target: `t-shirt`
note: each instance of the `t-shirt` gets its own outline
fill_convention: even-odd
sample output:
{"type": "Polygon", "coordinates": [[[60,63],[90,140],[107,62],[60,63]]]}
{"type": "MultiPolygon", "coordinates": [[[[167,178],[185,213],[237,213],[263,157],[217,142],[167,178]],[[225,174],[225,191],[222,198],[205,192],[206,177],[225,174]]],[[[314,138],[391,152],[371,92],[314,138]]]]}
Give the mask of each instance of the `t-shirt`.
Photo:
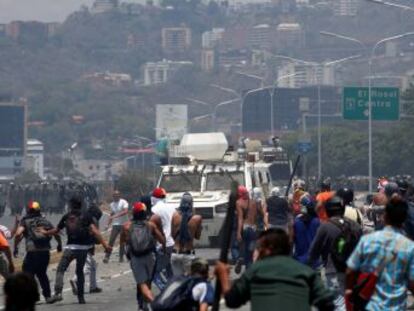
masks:
{"type": "Polygon", "coordinates": [[[31,222],[33,221],[35,225],[42,226],[45,230],[49,230],[53,229],[53,225],[46,219],[40,215],[32,216],[28,215],[22,219],[21,224],[24,228],[24,235],[26,243],[26,252],[37,251],[45,251],[51,249],[50,238],[42,239],[42,242],[39,241],[35,243],[31,234],[30,233],[32,229],[31,226],[31,222]]]}
{"type": "Polygon", "coordinates": [[[160,217],[162,225],[163,232],[165,236],[166,240],[166,247],[169,247],[174,246],[175,243],[173,238],[171,234],[171,229],[172,219],[173,215],[176,210],[172,205],[167,205],[164,201],[160,200],[152,207],[152,213],[160,217]]]}
{"type": "Polygon", "coordinates": [[[57,227],[60,231],[66,228],[66,232],[68,237],[67,242],[67,246],[64,248],[71,249],[88,249],[92,247],[94,243],[94,238],[90,230],[90,225],[94,223],[93,219],[88,213],[84,213],[76,212],[72,211],[64,215],[61,219],[57,227]],[[74,233],[69,232],[67,229],[68,220],[72,215],[75,216],[80,217],[80,230],[74,233]]]}
{"type": "MultiPolygon", "coordinates": [[[[121,199],[117,202],[112,202],[110,205],[111,211],[113,214],[114,215],[126,210],[128,210],[128,203],[126,200],[122,199],[121,199]]],[[[113,219],[112,224],[114,226],[121,226],[128,221],[128,214],[125,215],[117,218],[115,218],[113,219]]]]}
{"type": "Polygon", "coordinates": [[[209,305],[212,305],[214,300],[214,290],[210,283],[208,282],[201,282],[196,285],[192,290],[192,297],[194,301],[198,302],[199,305],[206,303],[209,305]]]}
{"type": "Polygon", "coordinates": [[[290,220],[290,211],[288,203],[286,199],[276,196],[272,196],[268,198],[266,202],[269,221],[269,225],[272,226],[287,226],[290,220]]]}
{"type": "Polygon", "coordinates": [[[331,191],[327,191],[325,192],[321,192],[316,196],[316,200],[318,203],[318,207],[319,205],[317,212],[319,218],[322,222],[326,222],[328,219],[325,208],[325,203],[334,196],[335,192],[331,191]]]}
{"type": "MultiPolygon", "coordinates": [[[[320,225],[319,217],[314,217],[308,220],[304,219],[307,216],[299,215],[295,220],[293,228],[294,230],[294,258],[300,262],[304,264],[308,263],[309,250],[312,243],[316,235],[316,233],[320,225]]],[[[316,261],[315,265],[318,263],[316,261]]]]}
{"type": "Polygon", "coordinates": [[[9,246],[8,239],[12,238],[11,237],[11,233],[7,227],[0,225],[0,250],[3,250],[8,248],[9,246]]]}
{"type": "Polygon", "coordinates": [[[298,262],[289,256],[280,256],[268,257],[257,261],[237,280],[233,284],[231,289],[225,296],[227,306],[231,308],[238,308],[249,301],[251,301],[251,311],[258,311],[269,310],[282,311],[290,310],[301,311],[311,311],[310,305],[324,306],[332,301],[332,296],[330,291],[326,290],[318,273],[309,267],[298,262]]]}

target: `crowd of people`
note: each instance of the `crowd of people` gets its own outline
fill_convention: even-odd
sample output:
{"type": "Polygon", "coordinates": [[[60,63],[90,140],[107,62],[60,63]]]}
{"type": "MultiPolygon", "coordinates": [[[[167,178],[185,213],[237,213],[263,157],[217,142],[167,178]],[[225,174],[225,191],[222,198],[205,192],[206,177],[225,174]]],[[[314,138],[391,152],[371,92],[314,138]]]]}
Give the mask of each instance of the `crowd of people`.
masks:
{"type": "MultiPolygon", "coordinates": [[[[378,192],[368,199],[369,207],[356,206],[353,190],[349,188],[331,189],[329,182],[321,183],[317,192],[309,193],[305,181],[299,180],[294,181],[292,193],[287,199],[276,186],[266,199],[259,187],[250,191],[244,186],[238,186],[237,198],[231,238],[231,265],[220,261],[216,265],[214,271],[220,285],[222,297],[229,308],[237,308],[250,301],[252,310],[267,310],[269,305],[278,310],[309,310],[313,307],[322,310],[407,310],[407,291],[414,291],[414,216],[410,182],[404,179],[393,181],[383,178],[378,181],[378,192]],[[232,283],[230,275],[231,268],[239,275],[244,267],[244,273],[232,283]]],[[[178,208],[166,203],[166,190],[157,187],[151,194],[131,204],[124,199],[119,191],[114,190],[106,228],[110,229],[109,243],[104,239],[99,229],[102,210],[92,202],[85,210],[81,199],[76,194],[69,199],[68,209],[55,227],[42,214],[41,203],[31,200],[26,206],[26,214],[10,231],[5,227],[0,227],[0,248],[3,254],[0,258],[0,273],[7,278],[14,272],[13,255],[18,256],[18,244],[25,238],[26,250],[22,271],[37,279],[47,304],[61,301],[65,273],[72,261],[76,261],[76,275],[69,281],[80,304],[85,304],[85,270],[90,276],[90,293],[101,293],[96,281],[97,268],[94,245],[101,244],[105,251],[103,263],[108,265],[116,241],[119,237],[119,263],[127,258],[135,279],[138,310],[207,310],[214,297],[207,260],[196,257],[195,240],[201,238],[203,219],[194,212],[192,194],[184,193],[178,208]],[[53,296],[47,273],[49,262],[52,236],[57,240],[57,250],[63,253],[57,268],[53,296]],[[66,232],[66,246],[62,246],[61,231],[66,232]],[[15,237],[13,252],[7,241],[15,237]],[[153,285],[158,288],[156,296],[153,285]]],[[[18,285],[27,274],[14,275],[6,282],[5,291],[18,285]]],[[[33,294],[34,302],[40,294],[33,294]]]]}

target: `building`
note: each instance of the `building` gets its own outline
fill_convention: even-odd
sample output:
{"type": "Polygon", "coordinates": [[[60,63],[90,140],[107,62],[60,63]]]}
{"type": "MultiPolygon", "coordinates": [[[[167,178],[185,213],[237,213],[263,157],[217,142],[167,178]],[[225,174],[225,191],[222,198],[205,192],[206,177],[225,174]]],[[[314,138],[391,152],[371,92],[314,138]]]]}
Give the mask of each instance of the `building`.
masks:
{"type": "Polygon", "coordinates": [[[225,33],[225,29],[223,28],[214,28],[210,31],[204,32],[202,35],[202,48],[205,49],[211,49],[217,47],[223,39],[225,33]]]}
{"type": "Polygon", "coordinates": [[[272,43],[271,40],[272,34],[271,27],[267,24],[261,24],[253,27],[249,29],[247,39],[247,45],[251,48],[256,48],[263,49],[270,48],[272,43]]]}
{"type": "Polygon", "coordinates": [[[0,37],[2,37],[6,35],[6,29],[7,25],[5,24],[0,24],[0,37]]]}
{"type": "Polygon", "coordinates": [[[354,16],[357,14],[358,8],[358,1],[356,0],[336,0],[332,1],[335,16],[354,16]]]}
{"type": "Polygon", "coordinates": [[[53,22],[49,23],[47,23],[47,25],[48,37],[52,37],[56,35],[61,25],[61,23],[53,22]]]}
{"type": "Polygon", "coordinates": [[[148,86],[151,85],[166,83],[174,73],[179,69],[185,66],[192,66],[194,63],[187,61],[170,61],[165,59],[158,62],[149,62],[145,64],[143,68],[144,74],[144,85],[148,86]]]}
{"type": "Polygon", "coordinates": [[[118,6],[118,0],[95,0],[95,1],[92,6],[91,11],[92,13],[97,14],[105,13],[113,10],[117,8],[118,6]]]}
{"type": "Polygon", "coordinates": [[[132,79],[131,75],[123,73],[115,73],[107,72],[99,73],[101,72],[97,72],[95,73],[82,76],[84,77],[82,78],[86,80],[94,83],[101,84],[109,85],[118,87],[123,86],[127,86],[131,84],[132,83],[132,79]]]}
{"type": "Polygon", "coordinates": [[[286,77],[279,81],[278,85],[279,87],[294,88],[298,88],[306,86],[315,85],[335,85],[335,73],[334,66],[315,65],[307,64],[288,63],[282,67],[278,70],[278,77],[286,77]]]}
{"type": "Polygon", "coordinates": [[[25,169],[28,171],[32,171],[38,175],[41,179],[45,179],[44,168],[44,146],[42,142],[38,140],[34,139],[28,139],[26,148],[27,150],[26,156],[25,169]]]}
{"type": "Polygon", "coordinates": [[[26,22],[20,21],[13,21],[6,25],[6,31],[5,29],[6,36],[14,40],[19,41],[23,43],[32,43],[37,45],[46,42],[48,38],[48,24],[35,21],[30,21],[26,22]]]}
{"type": "Polygon", "coordinates": [[[201,69],[206,72],[210,72],[214,70],[216,63],[215,54],[216,54],[214,50],[212,49],[203,49],[201,53],[201,69]]]}
{"type": "Polygon", "coordinates": [[[27,102],[24,100],[18,103],[0,103],[0,180],[10,180],[20,174],[24,171],[24,161],[26,154],[27,126],[27,102]]]}
{"type": "Polygon", "coordinates": [[[284,50],[291,49],[300,48],[304,47],[304,33],[300,24],[296,23],[281,23],[276,27],[277,49],[280,50],[284,50]]]}
{"type": "Polygon", "coordinates": [[[225,30],[222,41],[220,47],[221,50],[226,51],[245,49],[247,45],[248,30],[246,27],[242,26],[236,26],[225,30]]]}
{"type": "Polygon", "coordinates": [[[162,28],[162,46],[164,53],[171,54],[179,53],[183,53],[191,47],[191,30],[187,27],[177,27],[173,28],[162,28]]]}

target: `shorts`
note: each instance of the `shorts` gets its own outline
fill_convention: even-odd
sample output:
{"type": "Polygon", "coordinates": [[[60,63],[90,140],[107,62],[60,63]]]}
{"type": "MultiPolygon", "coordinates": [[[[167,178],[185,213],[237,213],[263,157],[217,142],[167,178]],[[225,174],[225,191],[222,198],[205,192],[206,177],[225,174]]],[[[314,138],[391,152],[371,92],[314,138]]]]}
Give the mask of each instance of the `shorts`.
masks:
{"type": "Polygon", "coordinates": [[[191,264],[195,257],[195,255],[191,254],[181,254],[173,253],[171,259],[173,274],[175,276],[189,275],[191,271],[191,264]]]}
{"type": "Polygon", "coordinates": [[[142,284],[146,283],[151,282],[153,277],[155,265],[155,255],[151,252],[147,254],[140,256],[136,256],[132,255],[130,260],[130,264],[135,280],[137,284],[142,284]]]}

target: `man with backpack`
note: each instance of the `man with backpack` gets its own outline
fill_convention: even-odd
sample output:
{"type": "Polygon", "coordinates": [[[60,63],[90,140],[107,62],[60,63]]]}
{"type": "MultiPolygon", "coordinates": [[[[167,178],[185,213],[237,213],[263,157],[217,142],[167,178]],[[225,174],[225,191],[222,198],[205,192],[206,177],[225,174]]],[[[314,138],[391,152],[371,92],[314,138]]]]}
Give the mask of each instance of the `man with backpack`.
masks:
{"type": "MultiPolygon", "coordinates": [[[[28,203],[26,216],[23,217],[17,230],[15,238],[15,249],[14,254],[17,255],[18,251],[18,245],[24,236],[26,243],[26,255],[24,259],[22,269],[23,271],[31,274],[37,278],[42,289],[42,293],[47,303],[51,303],[55,302],[51,295],[50,283],[47,273],[47,269],[50,261],[51,237],[38,231],[42,228],[45,230],[52,230],[54,227],[46,218],[42,216],[40,204],[34,200],[28,203]]],[[[62,242],[59,235],[54,235],[58,244],[57,248],[58,252],[62,252],[62,242]]]]}
{"type": "Polygon", "coordinates": [[[106,252],[111,252],[112,249],[103,238],[93,219],[89,214],[82,211],[82,203],[81,199],[77,197],[72,197],[69,202],[69,212],[64,215],[55,229],[49,230],[43,230],[42,233],[49,235],[57,235],[61,230],[66,229],[67,241],[62,257],[58,265],[56,274],[55,291],[53,300],[58,301],[62,301],[63,280],[65,272],[73,260],[76,260],[77,288],[78,300],[80,304],[85,304],[84,293],[84,267],[89,250],[93,247],[95,242],[94,237],[101,243],[106,252]]]}
{"type": "Polygon", "coordinates": [[[336,310],[345,310],[344,291],[345,281],[346,261],[356,246],[362,234],[361,227],[355,222],[344,217],[345,207],[341,198],[335,196],[324,203],[325,209],[328,221],[320,225],[309,251],[309,265],[313,266],[318,260],[321,260],[326,279],[326,286],[334,291],[336,297],[335,300],[336,310]]]}
{"type": "Polygon", "coordinates": [[[350,311],[366,310],[370,311],[375,310],[382,310],[393,311],[406,310],[407,304],[407,289],[414,293],[414,243],[408,238],[404,236],[403,228],[408,212],[408,207],[406,202],[398,195],[394,195],[385,206],[385,226],[383,229],[364,236],[362,238],[347,262],[348,266],[346,277],[346,290],[347,310],[350,311]],[[363,284],[364,279],[373,281],[363,284]],[[361,296],[362,292],[370,294],[361,296]]]}
{"type": "Polygon", "coordinates": [[[194,239],[200,239],[202,230],[202,217],[199,215],[193,215],[193,199],[190,193],[184,193],[181,200],[178,210],[173,214],[172,223],[172,235],[175,241],[175,243],[171,259],[172,267],[174,276],[183,275],[187,275],[190,273],[191,261],[195,258],[194,243],[194,239]]]}
{"type": "Polygon", "coordinates": [[[137,202],[133,204],[132,214],[133,220],[125,224],[121,235],[121,242],[122,246],[126,246],[126,251],[127,257],[130,261],[130,265],[137,285],[137,297],[139,310],[148,310],[147,302],[151,302],[155,299],[151,290],[151,285],[155,263],[154,253],[157,240],[165,250],[165,237],[157,227],[156,225],[149,221],[147,221],[147,207],[141,202],[137,202]]]}
{"type": "Polygon", "coordinates": [[[207,311],[209,306],[214,302],[214,291],[209,280],[209,266],[206,260],[200,258],[196,258],[191,262],[190,275],[174,277],[164,290],[157,296],[151,305],[152,311],[207,311]]]}
{"type": "MultiPolygon", "coordinates": [[[[84,269],[85,276],[89,274],[89,284],[90,288],[89,293],[92,294],[101,293],[102,289],[98,287],[97,282],[97,267],[98,265],[94,257],[95,253],[95,244],[89,251],[87,257],[84,269]]],[[[87,212],[92,218],[97,228],[99,229],[99,222],[103,214],[103,213],[99,207],[95,202],[91,202],[88,207],[87,212]]],[[[77,295],[77,288],[76,284],[77,282],[77,278],[76,273],[70,281],[71,288],[74,295],[77,295]]],[[[94,237],[94,243],[99,245],[99,241],[94,237]]]]}

